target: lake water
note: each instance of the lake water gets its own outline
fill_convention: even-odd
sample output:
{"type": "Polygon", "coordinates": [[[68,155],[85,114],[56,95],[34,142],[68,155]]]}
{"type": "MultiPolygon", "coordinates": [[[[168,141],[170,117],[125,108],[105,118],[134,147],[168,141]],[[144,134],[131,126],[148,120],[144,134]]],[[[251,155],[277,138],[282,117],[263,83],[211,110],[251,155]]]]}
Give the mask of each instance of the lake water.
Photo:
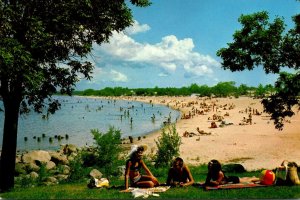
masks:
{"type": "MultiPolygon", "coordinates": [[[[175,122],[180,116],[179,111],[173,110],[165,106],[132,101],[118,100],[112,100],[96,98],[74,97],[57,96],[56,98],[61,102],[61,109],[57,111],[54,115],[49,116],[48,120],[42,119],[42,115],[33,112],[27,115],[21,115],[19,119],[17,146],[17,150],[30,150],[34,149],[55,150],[59,148],[61,144],[74,144],[79,146],[92,145],[94,141],[91,133],[91,129],[97,129],[103,133],[107,132],[110,126],[120,130],[123,138],[143,136],[161,128],[170,116],[171,122],[175,122]],[[24,138],[27,137],[27,142],[24,138]]],[[[4,117],[4,113],[0,111],[0,144],[2,148],[3,131],[4,117]]],[[[0,108],[3,108],[3,102],[0,100],[0,108]]]]}

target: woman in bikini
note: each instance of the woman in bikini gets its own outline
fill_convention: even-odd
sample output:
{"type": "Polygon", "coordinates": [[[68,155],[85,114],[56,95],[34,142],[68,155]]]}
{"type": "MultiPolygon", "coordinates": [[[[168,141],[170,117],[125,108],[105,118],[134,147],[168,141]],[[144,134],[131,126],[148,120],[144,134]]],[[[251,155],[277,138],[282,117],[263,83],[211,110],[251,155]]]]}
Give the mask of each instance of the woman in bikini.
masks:
{"type": "Polygon", "coordinates": [[[167,185],[174,186],[172,187],[176,186],[185,187],[193,184],[194,182],[193,176],[192,175],[187,165],[185,165],[182,158],[178,157],[173,161],[172,166],[169,170],[168,175],[167,181],[167,185]]]}
{"type": "Polygon", "coordinates": [[[145,150],[146,146],[135,146],[132,150],[130,154],[130,158],[126,161],[125,178],[125,191],[128,189],[129,185],[129,179],[130,181],[130,186],[134,187],[147,188],[158,186],[159,184],[157,180],[152,174],[151,172],[143,161],[142,158],[143,153],[146,149],[145,150]],[[141,169],[143,169],[147,175],[142,175],[141,173],[141,169]]]}
{"type": "Polygon", "coordinates": [[[218,160],[212,159],[208,164],[208,171],[206,179],[204,186],[216,186],[229,183],[235,183],[250,182],[255,183],[260,181],[260,179],[256,177],[246,177],[230,176],[226,176],[222,169],[221,164],[218,160]]]}

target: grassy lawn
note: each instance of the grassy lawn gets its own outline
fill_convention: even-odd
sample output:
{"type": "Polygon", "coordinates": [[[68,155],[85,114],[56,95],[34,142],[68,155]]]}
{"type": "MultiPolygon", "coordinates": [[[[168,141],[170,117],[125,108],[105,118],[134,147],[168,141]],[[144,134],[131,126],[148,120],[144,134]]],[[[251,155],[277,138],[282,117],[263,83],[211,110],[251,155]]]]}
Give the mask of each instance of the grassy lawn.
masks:
{"type": "MultiPolygon", "coordinates": [[[[32,188],[27,188],[23,189],[19,188],[14,190],[10,192],[1,194],[1,197],[6,199],[123,199],[132,198],[131,193],[121,193],[120,190],[122,188],[110,188],[90,189],[86,187],[86,184],[82,183],[64,184],[52,186],[43,186],[32,188]]],[[[161,198],[182,198],[189,199],[187,198],[208,199],[251,199],[255,198],[262,199],[287,199],[300,198],[300,186],[275,186],[260,188],[245,188],[241,189],[221,190],[205,191],[201,188],[192,186],[187,188],[172,188],[164,193],[159,193],[161,198]]],[[[149,198],[159,198],[150,196],[149,198]]]]}
{"type": "MultiPolygon", "coordinates": [[[[119,191],[123,189],[123,180],[115,178],[111,180],[109,188],[101,188],[89,189],[87,186],[87,180],[83,180],[76,183],[63,183],[58,185],[48,186],[29,187],[27,188],[16,187],[12,191],[0,194],[0,197],[6,199],[126,199],[133,198],[130,193],[122,193],[119,191]]],[[[185,188],[172,188],[164,193],[159,193],[160,197],[149,196],[150,199],[159,198],[174,199],[178,198],[191,199],[300,199],[300,186],[275,186],[256,188],[230,189],[231,190],[218,190],[206,191],[198,186],[192,186],[185,188]]],[[[205,179],[207,169],[206,166],[202,165],[203,166],[191,167],[190,168],[196,181],[204,181],[205,179]]],[[[157,177],[162,184],[166,179],[167,169],[152,169],[153,172],[157,177]]],[[[237,175],[241,177],[246,176],[259,176],[260,172],[258,169],[258,171],[248,172],[237,174],[227,174],[230,175],[237,175]]]]}

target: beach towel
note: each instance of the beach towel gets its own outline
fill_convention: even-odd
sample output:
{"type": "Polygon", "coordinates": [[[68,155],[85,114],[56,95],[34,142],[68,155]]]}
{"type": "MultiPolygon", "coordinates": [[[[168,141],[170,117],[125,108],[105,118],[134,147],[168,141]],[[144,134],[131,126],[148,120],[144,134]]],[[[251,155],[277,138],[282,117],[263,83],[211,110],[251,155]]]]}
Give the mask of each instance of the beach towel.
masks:
{"type": "Polygon", "coordinates": [[[140,188],[130,187],[128,188],[128,192],[131,192],[133,197],[136,198],[148,198],[150,196],[158,196],[160,195],[156,193],[159,193],[167,191],[170,187],[171,186],[157,186],[159,187],[149,188],[140,188]]]}
{"type": "Polygon", "coordinates": [[[211,190],[228,189],[233,189],[248,188],[261,187],[265,187],[269,185],[264,185],[257,183],[236,183],[234,184],[226,184],[215,186],[208,186],[204,188],[207,190],[211,190]]]}

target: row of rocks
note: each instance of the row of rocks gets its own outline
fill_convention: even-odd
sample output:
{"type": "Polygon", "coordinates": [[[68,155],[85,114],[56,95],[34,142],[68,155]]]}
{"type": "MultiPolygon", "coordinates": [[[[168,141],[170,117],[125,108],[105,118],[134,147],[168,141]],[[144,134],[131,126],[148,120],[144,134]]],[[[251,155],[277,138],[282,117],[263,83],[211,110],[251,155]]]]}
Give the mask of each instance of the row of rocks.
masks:
{"type": "MultiPolygon", "coordinates": [[[[58,151],[53,151],[35,150],[17,155],[16,160],[15,175],[15,179],[20,180],[25,178],[35,180],[39,178],[42,178],[41,183],[45,185],[57,184],[61,181],[68,179],[71,169],[69,165],[71,161],[75,159],[81,149],[77,148],[76,146],[71,144],[67,144],[62,146],[58,151]],[[44,168],[48,175],[46,177],[41,177],[39,173],[41,171],[41,167],[45,167],[44,168]]],[[[102,173],[96,170],[92,170],[91,176],[96,177],[101,177],[102,173]]]]}

